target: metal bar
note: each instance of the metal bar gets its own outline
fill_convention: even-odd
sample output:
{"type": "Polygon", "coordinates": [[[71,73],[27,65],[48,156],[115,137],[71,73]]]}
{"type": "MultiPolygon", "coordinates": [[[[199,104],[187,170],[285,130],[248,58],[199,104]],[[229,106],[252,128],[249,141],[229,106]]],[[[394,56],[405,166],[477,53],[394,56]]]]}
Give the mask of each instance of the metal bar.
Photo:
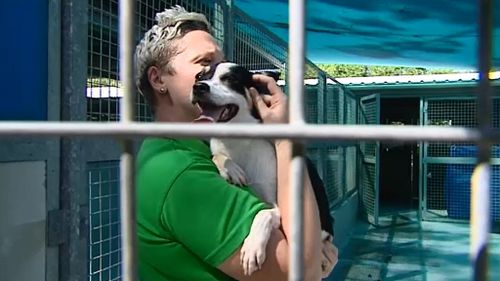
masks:
{"type": "MultiPolygon", "coordinates": [[[[48,63],[48,87],[47,92],[48,100],[47,104],[48,120],[57,121],[61,119],[61,103],[62,99],[61,90],[62,74],[61,70],[62,36],[62,5],[61,0],[48,0],[48,63]]],[[[5,156],[11,153],[15,157],[14,161],[20,161],[19,157],[25,153],[31,156],[31,152],[38,152],[33,156],[37,157],[39,153],[46,154],[39,159],[46,159],[46,192],[51,195],[46,197],[46,203],[47,211],[49,212],[58,210],[60,205],[60,186],[61,142],[59,138],[55,138],[53,141],[39,140],[29,140],[28,146],[24,147],[20,145],[21,141],[14,141],[15,145],[5,147],[6,144],[0,141],[0,147],[4,145],[3,149],[11,148],[10,153],[0,153],[3,162],[5,156]],[[22,153],[14,153],[19,147],[23,148],[22,153]],[[43,147],[36,147],[38,142],[42,143],[43,147]]],[[[46,247],[46,269],[45,280],[60,280],[59,255],[59,247],[46,247]]],[[[48,224],[47,232],[51,231],[48,224]]]]}
{"type": "MultiPolygon", "coordinates": [[[[81,139],[76,138],[70,139],[64,138],[60,140],[59,155],[59,208],[68,214],[65,221],[69,240],[59,246],[59,280],[79,280],[88,276],[89,249],[88,244],[88,217],[87,206],[88,191],[85,173],[85,157],[74,157],[80,154],[85,147],[81,139]]],[[[61,75],[60,86],[60,97],[59,112],[60,120],[69,121],[86,120],[86,104],[85,89],[87,74],[87,57],[88,35],[88,1],[67,0],[61,2],[61,26],[60,24],[61,34],[60,40],[61,46],[59,55],[61,59],[59,71],[61,75]]]]}
{"type": "Polygon", "coordinates": [[[289,7],[290,19],[289,36],[290,40],[289,45],[289,88],[290,94],[289,98],[290,106],[290,123],[295,124],[304,124],[304,100],[303,96],[304,88],[304,82],[305,42],[304,38],[305,34],[305,5],[303,0],[292,0],[289,7]]]}
{"type": "MultiPolygon", "coordinates": [[[[304,125],[304,86],[305,56],[305,4],[303,0],[293,0],[289,2],[289,70],[289,103],[290,125],[304,125]]],[[[291,180],[291,216],[293,219],[293,223],[291,227],[291,235],[289,243],[290,247],[290,269],[288,278],[292,281],[301,281],[305,279],[304,260],[304,155],[304,145],[296,140],[293,144],[292,149],[292,158],[290,174],[291,180]]]]}
{"type": "Polygon", "coordinates": [[[478,143],[478,162],[472,178],[471,217],[471,240],[470,255],[473,268],[473,280],[480,281],[484,281],[488,279],[488,250],[490,226],[490,164],[491,142],[489,138],[489,133],[491,129],[492,95],[492,89],[490,84],[489,73],[491,69],[492,51],[493,21],[493,1],[489,0],[480,0],[478,17],[479,33],[478,59],[479,71],[478,94],[478,105],[477,116],[479,123],[479,129],[482,136],[478,143]]]}
{"type": "MultiPolygon", "coordinates": [[[[48,122],[0,122],[0,137],[55,137],[59,136],[76,137],[110,137],[125,138],[155,136],[186,137],[214,137],[245,138],[267,138],[271,139],[284,138],[296,140],[323,139],[335,140],[358,141],[376,140],[385,141],[479,141],[481,135],[478,129],[470,128],[434,126],[407,126],[387,125],[381,126],[359,125],[322,125],[304,124],[300,125],[278,124],[267,125],[244,124],[199,124],[171,123],[158,124],[148,123],[132,123],[128,124],[114,123],[68,122],[48,122]]],[[[489,139],[493,141],[500,141],[500,131],[496,130],[489,133],[489,139]]]]}
{"type": "Polygon", "coordinates": [[[123,151],[120,158],[120,205],[121,227],[121,239],[122,247],[121,251],[122,263],[121,269],[122,273],[122,280],[127,281],[134,281],[138,280],[137,276],[137,263],[136,222],[135,188],[134,165],[133,142],[130,140],[126,140],[122,142],[123,151]]]}
{"type": "Polygon", "coordinates": [[[304,155],[305,151],[303,143],[293,143],[292,150],[292,159],[290,172],[292,193],[290,197],[291,203],[291,217],[294,219],[291,227],[291,235],[289,243],[290,247],[290,270],[288,279],[292,281],[305,281],[304,266],[304,171],[305,167],[304,162],[304,155]]]}
{"type": "Polygon", "coordinates": [[[134,42],[135,26],[135,15],[134,11],[135,7],[135,0],[129,0],[127,1],[119,1],[119,30],[120,74],[120,78],[124,94],[121,100],[120,107],[121,105],[121,122],[128,123],[133,122],[134,118],[134,101],[135,103],[134,95],[135,91],[133,61],[135,41],[134,42]]]}
{"type": "MultiPolygon", "coordinates": [[[[122,142],[123,151],[120,159],[120,205],[121,227],[121,238],[122,248],[121,252],[122,262],[121,268],[123,281],[135,281],[138,279],[137,268],[136,218],[135,188],[134,165],[135,167],[133,139],[124,139],[122,142]]],[[[121,101],[121,113],[120,122],[122,126],[127,127],[132,124],[135,116],[134,111],[134,92],[133,64],[135,20],[135,0],[129,0],[127,1],[119,1],[119,34],[120,62],[120,79],[123,85],[124,95],[121,101]]]]}

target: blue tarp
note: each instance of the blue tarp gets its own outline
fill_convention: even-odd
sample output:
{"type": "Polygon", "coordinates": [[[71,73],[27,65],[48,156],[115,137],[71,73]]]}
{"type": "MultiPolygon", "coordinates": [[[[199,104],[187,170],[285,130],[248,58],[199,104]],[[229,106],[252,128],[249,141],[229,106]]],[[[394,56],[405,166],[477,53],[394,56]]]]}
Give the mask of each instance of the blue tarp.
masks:
{"type": "MultiPolygon", "coordinates": [[[[444,184],[445,198],[449,218],[465,219],[469,219],[470,215],[471,177],[475,165],[471,164],[448,164],[446,168],[444,184]]],[[[496,221],[500,219],[500,167],[497,165],[492,165],[491,186],[490,185],[491,218],[496,221]]],[[[452,145],[450,148],[450,157],[475,157],[477,154],[477,147],[469,145],[452,145]]],[[[492,152],[492,157],[496,158],[500,158],[500,147],[493,147],[492,152]]]]}

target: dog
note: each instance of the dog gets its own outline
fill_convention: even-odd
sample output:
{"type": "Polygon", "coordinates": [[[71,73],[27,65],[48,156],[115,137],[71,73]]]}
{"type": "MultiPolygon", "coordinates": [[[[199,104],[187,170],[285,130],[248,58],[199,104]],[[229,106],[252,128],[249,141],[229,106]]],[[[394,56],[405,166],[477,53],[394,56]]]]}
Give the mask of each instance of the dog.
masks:
{"type": "MultiPolygon", "coordinates": [[[[270,141],[261,139],[223,139],[211,138],[210,145],[214,162],[223,178],[236,185],[249,185],[256,194],[264,201],[270,204],[273,208],[260,211],[253,220],[250,231],[244,242],[241,250],[240,261],[246,275],[250,275],[261,267],[266,258],[265,250],[272,230],[279,228],[281,219],[279,209],[276,204],[277,198],[276,152],[274,146],[270,141]]],[[[198,73],[192,91],[191,98],[192,104],[198,104],[202,111],[201,116],[193,122],[224,123],[251,123],[256,124],[262,122],[255,108],[249,91],[249,87],[254,87],[262,94],[266,94],[267,90],[254,83],[252,77],[253,73],[241,66],[230,62],[222,62],[198,73]]],[[[308,158],[306,162],[311,179],[319,207],[323,239],[331,239],[333,235],[332,223],[325,191],[323,184],[310,160],[308,158]]],[[[272,77],[277,80],[276,72],[272,77]]]]}

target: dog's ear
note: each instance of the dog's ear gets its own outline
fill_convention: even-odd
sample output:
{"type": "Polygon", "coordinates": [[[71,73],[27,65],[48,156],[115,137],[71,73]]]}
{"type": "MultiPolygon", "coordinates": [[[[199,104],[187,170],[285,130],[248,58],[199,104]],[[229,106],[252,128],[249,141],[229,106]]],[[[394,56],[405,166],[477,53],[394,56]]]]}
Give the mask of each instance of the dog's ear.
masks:
{"type": "Polygon", "coordinates": [[[259,74],[265,75],[271,77],[272,77],[277,83],[281,74],[279,71],[265,70],[267,71],[256,72],[259,74]]]}
{"type": "MultiPolygon", "coordinates": [[[[269,70],[265,70],[261,71],[256,71],[252,73],[254,74],[258,74],[265,75],[271,77],[276,81],[274,82],[278,82],[280,76],[280,72],[279,71],[269,70]]],[[[257,90],[260,94],[267,95],[269,95],[267,88],[263,87],[260,85],[253,85],[257,90]]]]}

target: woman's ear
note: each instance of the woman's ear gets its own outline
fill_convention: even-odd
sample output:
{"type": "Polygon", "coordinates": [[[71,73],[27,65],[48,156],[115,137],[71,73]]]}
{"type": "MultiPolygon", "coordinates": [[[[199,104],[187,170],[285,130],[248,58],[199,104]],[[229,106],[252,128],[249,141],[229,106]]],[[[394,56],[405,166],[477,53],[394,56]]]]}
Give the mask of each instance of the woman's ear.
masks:
{"type": "Polygon", "coordinates": [[[161,69],[156,66],[150,66],[147,71],[148,79],[151,86],[155,91],[156,92],[164,92],[166,88],[166,85],[164,79],[162,79],[162,73],[161,69]]]}

